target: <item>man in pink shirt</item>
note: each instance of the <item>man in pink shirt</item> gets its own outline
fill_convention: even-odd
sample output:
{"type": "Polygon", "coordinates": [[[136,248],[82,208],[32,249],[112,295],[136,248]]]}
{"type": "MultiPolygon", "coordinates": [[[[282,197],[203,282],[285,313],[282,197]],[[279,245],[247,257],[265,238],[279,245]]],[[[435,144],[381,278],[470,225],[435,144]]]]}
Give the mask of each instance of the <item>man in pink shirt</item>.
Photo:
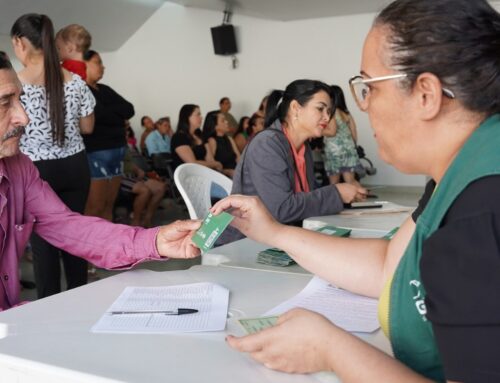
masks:
{"type": "Polygon", "coordinates": [[[24,131],[24,127],[28,122],[28,118],[19,100],[22,89],[21,85],[6,55],[0,52],[0,311],[18,305],[20,285],[18,275],[18,264],[32,230],[55,246],[77,255],[100,267],[111,269],[129,268],[142,261],[159,259],[163,257],[178,258],[193,258],[201,254],[191,241],[191,232],[199,227],[199,221],[178,221],[172,224],[158,228],[149,229],[113,224],[95,217],[87,217],[70,211],[59,199],[46,182],[40,179],[38,171],[29,158],[19,152],[19,140],[24,131]]]}

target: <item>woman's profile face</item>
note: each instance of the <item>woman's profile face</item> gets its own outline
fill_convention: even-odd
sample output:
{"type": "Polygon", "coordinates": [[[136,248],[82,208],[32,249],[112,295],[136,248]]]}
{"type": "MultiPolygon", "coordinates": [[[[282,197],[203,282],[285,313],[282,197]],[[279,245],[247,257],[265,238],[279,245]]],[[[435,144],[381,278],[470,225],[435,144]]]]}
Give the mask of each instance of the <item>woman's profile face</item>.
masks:
{"type": "Polygon", "coordinates": [[[94,54],[87,62],[86,60],[87,70],[87,78],[89,82],[95,81],[96,82],[102,79],[104,72],[105,68],[103,64],[102,60],[99,54],[94,54]]]}
{"type": "Polygon", "coordinates": [[[200,128],[202,123],[202,116],[200,108],[195,108],[189,118],[189,124],[191,129],[194,130],[200,128]]]}
{"type": "Polygon", "coordinates": [[[243,131],[245,131],[246,132],[249,126],[250,117],[249,119],[248,117],[244,119],[243,122],[243,131]]]}
{"type": "Polygon", "coordinates": [[[253,133],[255,134],[263,130],[264,130],[264,118],[260,117],[255,120],[255,124],[253,128],[253,133]]]}
{"type": "MultiPolygon", "coordinates": [[[[404,89],[398,79],[370,83],[370,93],[368,106],[366,111],[377,143],[380,157],[386,162],[393,165],[399,170],[409,173],[416,173],[415,162],[418,158],[418,149],[419,145],[425,146],[418,124],[417,110],[414,97],[412,97],[412,92],[404,89]]],[[[387,29],[379,26],[373,28],[369,33],[365,41],[362,58],[361,75],[365,78],[372,78],[399,73],[386,65],[390,62],[390,52],[387,47],[387,29]]],[[[432,138],[427,136],[427,140],[432,138]]]]}
{"type": "Polygon", "coordinates": [[[291,115],[292,125],[297,124],[300,129],[305,132],[308,138],[317,137],[321,137],[329,122],[331,113],[331,98],[329,94],[322,90],[313,95],[313,96],[303,107],[297,103],[297,110],[292,110],[291,115]]]}
{"type": "Polygon", "coordinates": [[[219,132],[224,133],[224,134],[229,132],[229,127],[228,122],[224,115],[222,113],[218,113],[217,116],[217,121],[216,130],[219,132]]]}

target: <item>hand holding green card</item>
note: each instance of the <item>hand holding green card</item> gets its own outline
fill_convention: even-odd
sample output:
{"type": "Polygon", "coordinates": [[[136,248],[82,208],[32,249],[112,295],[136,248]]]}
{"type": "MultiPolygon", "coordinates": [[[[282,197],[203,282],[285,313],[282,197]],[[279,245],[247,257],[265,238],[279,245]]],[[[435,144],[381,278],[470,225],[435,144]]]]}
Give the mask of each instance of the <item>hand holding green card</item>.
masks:
{"type": "Polygon", "coordinates": [[[219,237],[224,231],[233,219],[234,217],[226,212],[222,212],[216,216],[212,215],[210,212],[203,221],[202,225],[195,233],[192,238],[193,242],[198,246],[203,253],[207,251],[212,248],[216,241],[219,237]]]}
{"type": "Polygon", "coordinates": [[[247,318],[243,318],[238,320],[238,321],[248,334],[252,334],[273,326],[277,324],[278,316],[266,316],[268,317],[247,318]]]}

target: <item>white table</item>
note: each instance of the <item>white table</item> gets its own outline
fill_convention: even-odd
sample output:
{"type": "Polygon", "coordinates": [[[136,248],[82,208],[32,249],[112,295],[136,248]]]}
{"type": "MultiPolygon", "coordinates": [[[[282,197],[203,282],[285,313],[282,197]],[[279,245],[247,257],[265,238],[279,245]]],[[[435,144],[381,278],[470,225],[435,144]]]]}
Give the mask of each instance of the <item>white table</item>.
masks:
{"type": "MultiPolygon", "coordinates": [[[[188,270],[161,272],[137,270],[127,272],[69,291],[0,313],[0,333],[6,335],[0,342],[0,379],[2,383],[15,383],[128,382],[148,383],[163,382],[207,382],[211,383],[232,382],[282,382],[301,383],[318,381],[331,382],[337,381],[333,374],[322,373],[313,375],[290,375],[269,370],[250,359],[248,355],[234,351],[225,344],[224,338],[227,333],[242,333],[233,318],[248,316],[257,316],[299,292],[309,281],[310,275],[273,273],[253,270],[204,266],[196,266],[188,270]],[[151,286],[190,283],[202,281],[216,282],[230,289],[230,318],[225,332],[164,335],[98,334],[88,331],[126,286],[151,286]]],[[[379,332],[363,336],[369,341],[389,353],[391,348],[386,338],[379,332]]]]}
{"type": "MultiPolygon", "coordinates": [[[[270,246],[255,241],[248,238],[245,238],[213,249],[202,255],[202,264],[216,266],[238,268],[244,268],[272,272],[309,274],[311,273],[300,266],[296,264],[290,266],[282,267],[263,264],[256,262],[257,256],[259,252],[270,247],[270,246]]],[[[388,231],[367,229],[353,229],[350,236],[354,238],[379,238],[385,235],[388,231]]],[[[325,226],[326,225],[320,225],[316,227],[325,226]]]]}
{"type": "Polygon", "coordinates": [[[304,220],[303,225],[304,228],[313,230],[326,225],[330,225],[354,229],[379,230],[387,232],[401,225],[409,216],[415,208],[402,206],[385,201],[376,201],[384,204],[382,209],[361,209],[345,210],[340,214],[324,216],[311,217],[304,220]]]}

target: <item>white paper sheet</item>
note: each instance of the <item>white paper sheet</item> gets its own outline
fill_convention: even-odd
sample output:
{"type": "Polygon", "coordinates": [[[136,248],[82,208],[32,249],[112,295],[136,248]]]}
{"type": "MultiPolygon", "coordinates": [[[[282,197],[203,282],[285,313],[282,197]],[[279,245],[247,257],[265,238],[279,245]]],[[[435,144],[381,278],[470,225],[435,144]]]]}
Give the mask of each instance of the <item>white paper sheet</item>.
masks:
{"type": "Polygon", "coordinates": [[[175,333],[186,332],[219,331],[224,330],[227,318],[229,294],[229,290],[219,285],[211,283],[196,283],[182,285],[159,287],[127,287],[101,318],[92,328],[91,332],[122,333],[175,333]],[[127,311],[175,310],[179,308],[187,308],[198,309],[197,313],[181,315],[167,315],[159,313],[123,314],[112,314],[110,312],[127,311]]]}
{"type": "Polygon", "coordinates": [[[318,277],[314,277],[304,289],[299,294],[277,306],[264,314],[264,316],[279,315],[295,307],[299,307],[320,313],[326,317],[336,325],[350,332],[372,332],[376,330],[380,327],[377,316],[377,310],[378,300],[351,293],[331,285],[327,282],[318,277]]]}

